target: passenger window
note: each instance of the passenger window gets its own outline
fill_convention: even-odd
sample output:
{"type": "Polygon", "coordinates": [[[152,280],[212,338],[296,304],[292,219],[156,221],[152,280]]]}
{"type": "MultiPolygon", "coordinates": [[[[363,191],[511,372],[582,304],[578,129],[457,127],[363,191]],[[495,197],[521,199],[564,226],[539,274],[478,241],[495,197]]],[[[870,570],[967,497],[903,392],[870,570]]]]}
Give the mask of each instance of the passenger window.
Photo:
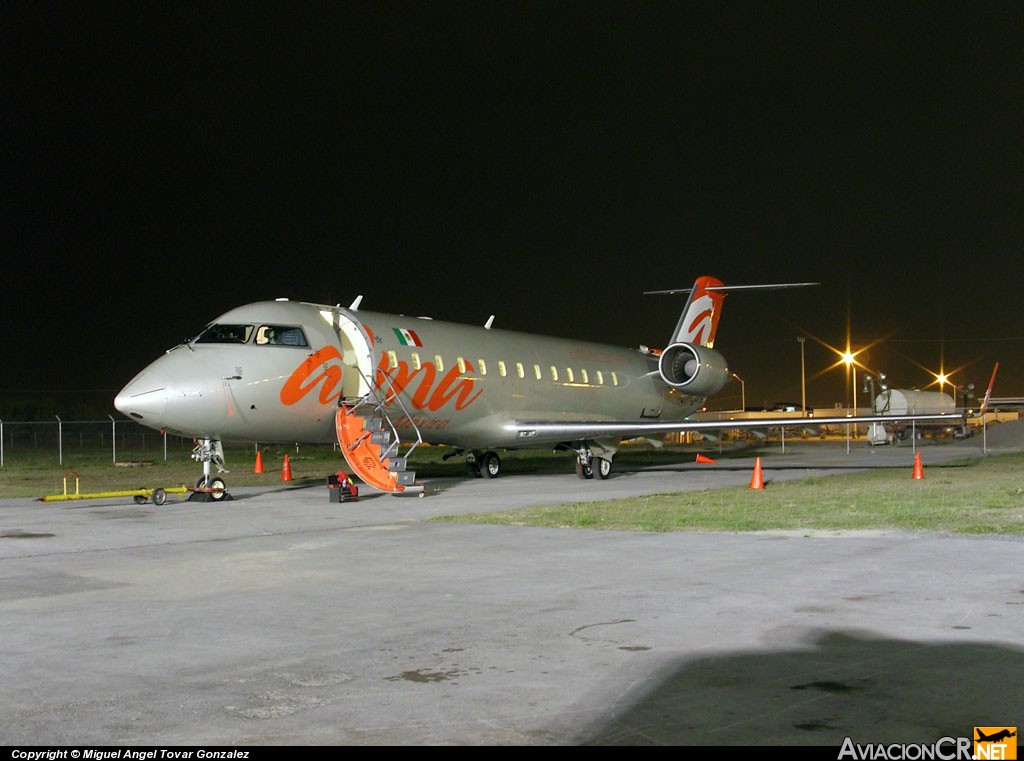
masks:
{"type": "Polygon", "coordinates": [[[552,380],[556,382],[558,381],[558,371],[556,367],[552,365],[550,368],[550,372],[552,380]]]}
{"type": "Polygon", "coordinates": [[[441,355],[435,355],[435,367],[438,372],[444,372],[444,363],[441,355]]]}
{"type": "Polygon", "coordinates": [[[572,368],[567,368],[567,376],[568,382],[573,383],[574,381],[574,374],[572,368]]]}
{"type": "Polygon", "coordinates": [[[597,371],[596,374],[596,381],[598,385],[602,385],[604,384],[603,375],[602,371],[597,371]]]}
{"type": "Polygon", "coordinates": [[[523,365],[521,362],[517,362],[516,365],[517,374],[519,378],[525,378],[525,370],[523,365]]]}
{"type": "Polygon", "coordinates": [[[478,359],[479,366],[479,370],[481,375],[487,375],[486,363],[483,358],[478,359]]]}
{"type": "Polygon", "coordinates": [[[457,363],[458,369],[460,374],[464,374],[466,371],[466,363],[464,358],[460,356],[457,359],[457,363]]]}
{"type": "Polygon", "coordinates": [[[538,381],[542,379],[542,373],[541,368],[539,364],[535,364],[533,365],[535,377],[538,381]]]}
{"type": "Polygon", "coordinates": [[[498,360],[498,372],[501,377],[506,377],[507,372],[505,362],[502,360],[498,360]]]}
{"type": "Polygon", "coordinates": [[[588,384],[589,382],[588,373],[586,369],[582,369],[581,372],[582,383],[588,384]]]}
{"type": "Polygon", "coordinates": [[[612,381],[612,385],[616,386],[618,385],[618,381],[617,374],[616,372],[612,372],[611,375],[612,381]]]}
{"type": "Polygon", "coordinates": [[[419,355],[417,352],[412,352],[411,357],[412,365],[414,370],[419,370],[421,367],[421,363],[419,355]]]}
{"type": "Polygon", "coordinates": [[[394,369],[398,367],[398,363],[397,356],[394,350],[390,350],[387,352],[389,363],[390,369],[394,369]]]}

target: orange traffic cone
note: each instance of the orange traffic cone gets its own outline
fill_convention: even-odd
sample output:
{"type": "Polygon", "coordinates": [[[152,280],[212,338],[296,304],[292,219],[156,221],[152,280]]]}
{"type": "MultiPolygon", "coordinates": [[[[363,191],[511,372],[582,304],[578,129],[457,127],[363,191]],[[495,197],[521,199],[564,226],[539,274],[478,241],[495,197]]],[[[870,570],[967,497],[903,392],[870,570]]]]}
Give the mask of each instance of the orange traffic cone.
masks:
{"type": "Polygon", "coordinates": [[[254,473],[259,474],[264,473],[264,468],[261,451],[257,450],[254,468],[254,473]]]}
{"type": "Polygon", "coordinates": [[[702,454],[698,453],[695,460],[696,463],[715,463],[715,460],[706,456],[702,454]]]}
{"type": "Polygon", "coordinates": [[[281,476],[281,481],[289,481],[293,480],[289,458],[287,454],[285,454],[284,457],[281,476]]]}
{"type": "Polygon", "coordinates": [[[761,490],[765,489],[764,484],[761,462],[761,457],[756,457],[755,464],[749,488],[754,489],[761,490]]]}
{"type": "Polygon", "coordinates": [[[923,469],[920,452],[916,452],[914,462],[912,478],[915,480],[920,480],[924,478],[923,469]]]}

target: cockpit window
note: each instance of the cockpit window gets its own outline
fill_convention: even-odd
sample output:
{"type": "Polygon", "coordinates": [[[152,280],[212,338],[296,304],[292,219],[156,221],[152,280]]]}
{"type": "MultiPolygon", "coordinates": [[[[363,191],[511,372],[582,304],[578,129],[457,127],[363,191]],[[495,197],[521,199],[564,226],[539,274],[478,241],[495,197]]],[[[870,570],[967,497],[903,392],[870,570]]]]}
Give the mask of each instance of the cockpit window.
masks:
{"type": "Polygon", "coordinates": [[[293,326],[269,325],[262,325],[257,329],[255,341],[257,345],[277,345],[303,347],[307,347],[308,343],[301,328],[293,326]]]}
{"type": "Polygon", "coordinates": [[[195,343],[215,343],[228,344],[232,343],[239,344],[246,343],[251,335],[254,325],[236,324],[214,324],[209,326],[196,337],[195,343]]]}

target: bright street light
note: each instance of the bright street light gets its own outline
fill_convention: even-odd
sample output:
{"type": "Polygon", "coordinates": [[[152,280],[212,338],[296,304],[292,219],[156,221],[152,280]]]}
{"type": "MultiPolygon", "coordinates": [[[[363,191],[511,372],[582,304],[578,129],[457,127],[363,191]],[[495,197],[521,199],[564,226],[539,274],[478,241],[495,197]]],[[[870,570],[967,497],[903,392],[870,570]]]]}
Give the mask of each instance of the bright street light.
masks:
{"type": "MultiPolygon", "coordinates": [[[[855,355],[848,351],[842,355],[842,361],[846,364],[848,372],[855,373],[854,367],[855,359],[855,355]]],[[[854,401],[851,402],[850,412],[848,414],[856,414],[856,405],[855,401],[856,391],[855,389],[856,383],[855,375],[853,375],[853,382],[850,387],[851,391],[851,397],[854,401]]],[[[846,377],[847,383],[850,383],[849,376],[846,377]]]]}
{"type": "Polygon", "coordinates": [[[733,377],[737,379],[741,384],[741,411],[745,412],[746,408],[745,401],[745,383],[743,379],[735,373],[731,373],[733,377]]]}

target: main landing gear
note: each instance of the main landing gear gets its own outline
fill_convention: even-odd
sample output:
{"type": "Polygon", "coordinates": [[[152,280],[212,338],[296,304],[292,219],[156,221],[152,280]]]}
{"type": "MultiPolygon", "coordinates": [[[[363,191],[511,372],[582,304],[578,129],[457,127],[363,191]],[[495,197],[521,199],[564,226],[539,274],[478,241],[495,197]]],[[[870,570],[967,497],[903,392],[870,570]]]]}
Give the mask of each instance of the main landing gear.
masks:
{"type": "MultiPolygon", "coordinates": [[[[576,451],[576,473],[580,479],[592,479],[596,477],[602,480],[609,479],[612,468],[612,460],[616,451],[612,443],[601,441],[586,441],[573,444],[566,442],[555,447],[556,451],[576,451]]],[[[467,450],[455,450],[443,456],[444,461],[459,455],[464,454],[469,475],[476,478],[496,478],[500,475],[502,467],[500,458],[495,451],[467,450]]]]}
{"type": "Polygon", "coordinates": [[[474,477],[481,478],[485,476],[489,478],[497,478],[501,471],[501,463],[500,458],[496,452],[488,451],[482,453],[474,450],[466,453],[466,461],[469,472],[474,477]]]}
{"type": "Polygon", "coordinates": [[[602,480],[609,479],[612,463],[611,458],[596,455],[586,443],[577,448],[576,474],[581,479],[591,479],[596,476],[602,480]]]}
{"type": "Polygon", "coordinates": [[[446,461],[460,454],[464,455],[468,472],[470,476],[478,478],[497,478],[501,471],[501,460],[497,453],[493,451],[467,450],[458,449],[444,455],[442,459],[446,461]]]}

